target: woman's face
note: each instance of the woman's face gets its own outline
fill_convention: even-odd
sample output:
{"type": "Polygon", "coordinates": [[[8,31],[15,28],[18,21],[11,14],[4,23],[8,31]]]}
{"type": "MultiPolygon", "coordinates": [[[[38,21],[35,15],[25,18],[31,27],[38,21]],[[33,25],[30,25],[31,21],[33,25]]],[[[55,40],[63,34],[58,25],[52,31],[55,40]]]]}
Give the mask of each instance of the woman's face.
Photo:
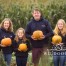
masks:
{"type": "Polygon", "coordinates": [[[62,30],[63,28],[63,22],[62,21],[58,21],[58,24],[57,25],[59,30],[62,30]]]}
{"type": "Polygon", "coordinates": [[[8,30],[8,29],[10,25],[9,21],[5,21],[3,25],[4,29],[8,30]]]}
{"type": "Polygon", "coordinates": [[[33,10],[35,11],[32,13],[32,14],[35,20],[38,20],[36,21],[40,20],[41,16],[41,13],[38,11],[33,10]]]}
{"type": "Polygon", "coordinates": [[[18,30],[18,33],[17,34],[19,38],[21,38],[25,35],[24,34],[22,30],[18,30]]]}

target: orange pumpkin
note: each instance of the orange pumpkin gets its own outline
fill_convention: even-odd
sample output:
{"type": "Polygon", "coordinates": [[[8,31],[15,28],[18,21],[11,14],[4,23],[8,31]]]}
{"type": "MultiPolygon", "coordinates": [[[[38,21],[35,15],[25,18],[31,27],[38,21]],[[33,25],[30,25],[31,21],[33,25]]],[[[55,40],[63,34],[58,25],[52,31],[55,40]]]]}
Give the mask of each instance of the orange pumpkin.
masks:
{"type": "Polygon", "coordinates": [[[62,37],[58,35],[54,35],[52,38],[53,45],[54,44],[60,44],[62,41],[62,37]]]}
{"type": "Polygon", "coordinates": [[[19,45],[18,50],[21,51],[27,51],[27,45],[23,43],[19,45]]]}
{"type": "Polygon", "coordinates": [[[10,46],[12,43],[11,39],[9,38],[5,38],[1,40],[1,44],[6,46],[10,46]]]}
{"type": "Polygon", "coordinates": [[[36,38],[37,39],[38,39],[43,36],[43,32],[39,30],[35,30],[37,31],[34,31],[32,36],[36,38]]]}

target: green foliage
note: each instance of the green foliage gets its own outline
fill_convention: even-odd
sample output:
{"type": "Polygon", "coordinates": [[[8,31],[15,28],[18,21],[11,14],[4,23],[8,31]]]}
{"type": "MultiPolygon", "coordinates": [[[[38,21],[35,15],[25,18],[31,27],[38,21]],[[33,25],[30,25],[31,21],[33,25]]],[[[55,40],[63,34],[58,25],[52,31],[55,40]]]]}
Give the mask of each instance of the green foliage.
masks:
{"type": "MultiPolygon", "coordinates": [[[[7,0],[0,0],[0,2],[3,1],[2,3],[0,3],[0,24],[4,18],[8,17],[8,18],[11,18],[13,22],[13,25],[14,25],[14,31],[16,31],[16,29],[18,29],[19,27],[22,27],[25,28],[26,26],[29,21],[32,18],[31,11],[33,7],[38,6],[38,8],[40,8],[42,12],[42,15],[44,16],[45,19],[48,19],[48,21],[50,21],[51,25],[54,30],[54,28],[56,24],[58,19],[61,19],[61,18],[64,19],[66,21],[66,5],[65,4],[66,4],[66,0],[63,0],[61,1],[61,0],[58,0],[55,3],[54,0],[53,1],[52,3],[50,0],[49,1],[51,2],[51,4],[50,3],[49,4],[47,4],[47,7],[43,0],[42,0],[43,2],[39,2],[39,3],[37,3],[37,5],[36,4],[34,4],[33,0],[30,1],[30,2],[28,2],[29,0],[26,1],[26,0],[21,0],[20,2],[19,0],[8,0],[8,1],[7,0]],[[8,3],[8,1],[15,1],[15,2],[12,3],[10,2],[8,3]],[[16,3],[16,1],[19,2],[19,4],[18,3],[16,3]],[[22,1],[25,1],[24,3],[22,1]],[[62,3],[60,4],[60,2],[62,3]],[[7,3],[6,2],[7,1],[7,3]],[[65,2],[63,3],[63,2],[65,2]],[[6,4],[8,4],[6,5],[6,4]],[[21,3],[20,3],[21,2],[21,3]],[[58,2],[59,2],[59,3],[58,2]],[[22,4],[21,3],[22,3],[22,4]],[[28,4],[27,3],[28,3],[28,4]],[[65,3],[65,4],[64,3],[65,3]],[[7,7],[8,6],[8,7],[7,7]]],[[[2,53],[0,52],[0,64],[1,66],[6,66],[4,65],[5,64],[3,60],[3,56],[2,56],[2,53]],[[2,65],[1,64],[2,64],[2,65]]],[[[15,64],[15,62],[10,65],[15,66],[14,64],[15,64]]],[[[51,61],[52,57],[50,58],[51,62],[50,63],[53,63],[52,60],[51,61]]],[[[31,61],[31,58],[29,58],[29,63],[31,61]]],[[[14,57],[12,57],[13,58],[12,62],[14,61],[14,57]]],[[[32,63],[30,65],[32,65],[32,63]]],[[[39,0],[36,1],[39,1],[39,0]]],[[[41,1],[41,0],[40,1],[41,1]]]]}
{"type": "MultiPolygon", "coordinates": [[[[8,17],[12,19],[14,26],[14,30],[15,32],[17,28],[21,27],[25,28],[30,19],[32,18],[31,11],[34,6],[36,6],[34,3],[33,5],[33,3],[28,6],[20,5],[17,3],[14,4],[13,2],[9,7],[5,9],[3,5],[4,4],[0,4],[0,23],[4,18],[8,17]]],[[[57,20],[61,18],[65,20],[66,22],[66,5],[63,5],[55,4],[52,2],[51,4],[46,6],[42,3],[37,4],[37,5],[41,10],[42,12],[42,16],[43,14],[44,18],[48,19],[50,21],[53,28],[55,27],[57,20]]]]}
{"type": "Polygon", "coordinates": [[[59,18],[60,19],[64,19],[66,22],[66,5],[60,6],[57,4],[51,4],[51,5],[46,8],[45,9],[45,13],[44,11],[45,18],[46,18],[50,21],[53,28],[54,28],[59,18]]]}
{"type": "Polygon", "coordinates": [[[6,66],[6,64],[5,64],[2,52],[0,50],[0,66],[6,66]]]}

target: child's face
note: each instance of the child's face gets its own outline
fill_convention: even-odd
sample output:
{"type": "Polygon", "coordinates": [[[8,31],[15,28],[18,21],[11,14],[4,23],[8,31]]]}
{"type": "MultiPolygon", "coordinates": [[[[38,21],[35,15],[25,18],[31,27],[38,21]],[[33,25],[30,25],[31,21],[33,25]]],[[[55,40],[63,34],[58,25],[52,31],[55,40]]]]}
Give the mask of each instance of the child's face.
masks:
{"type": "Polygon", "coordinates": [[[32,14],[35,20],[40,20],[41,16],[41,13],[38,11],[33,10],[35,11],[32,13],[32,14]]]}
{"type": "Polygon", "coordinates": [[[8,30],[8,29],[10,25],[9,21],[5,21],[3,25],[4,29],[8,30]]]}
{"type": "Polygon", "coordinates": [[[62,30],[63,28],[63,22],[61,21],[59,21],[57,25],[59,30],[62,30]]]}
{"type": "Polygon", "coordinates": [[[19,30],[17,34],[19,38],[22,38],[24,35],[23,31],[21,30],[19,30]]]}

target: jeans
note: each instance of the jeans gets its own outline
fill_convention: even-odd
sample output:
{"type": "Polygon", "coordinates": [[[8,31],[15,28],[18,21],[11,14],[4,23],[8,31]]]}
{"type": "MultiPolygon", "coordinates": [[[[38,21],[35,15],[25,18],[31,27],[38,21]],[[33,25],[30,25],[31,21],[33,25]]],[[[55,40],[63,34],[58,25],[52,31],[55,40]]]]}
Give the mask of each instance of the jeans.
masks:
{"type": "Polygon", "coordinates": [[[60,55],[63,53],[61,52],[53,52],[53,56],[54,66],[65,66],[65,55],[60,55]],[[54,55],[54,53],[55,53],[55,54],[54,55]]]}
{"type": "Polygon", "coordinates": [[[16,60],[17,66],[26,66],[27,61],[27,57],[25,58],[20,57],[16,57],[16,60]]]}
{"type": "Polygon", "coordinates": [[[10,65],[12,54],[2,54],[4,55],[4,59],[6,63],[7,66],[11,66],[10,65]]]}

